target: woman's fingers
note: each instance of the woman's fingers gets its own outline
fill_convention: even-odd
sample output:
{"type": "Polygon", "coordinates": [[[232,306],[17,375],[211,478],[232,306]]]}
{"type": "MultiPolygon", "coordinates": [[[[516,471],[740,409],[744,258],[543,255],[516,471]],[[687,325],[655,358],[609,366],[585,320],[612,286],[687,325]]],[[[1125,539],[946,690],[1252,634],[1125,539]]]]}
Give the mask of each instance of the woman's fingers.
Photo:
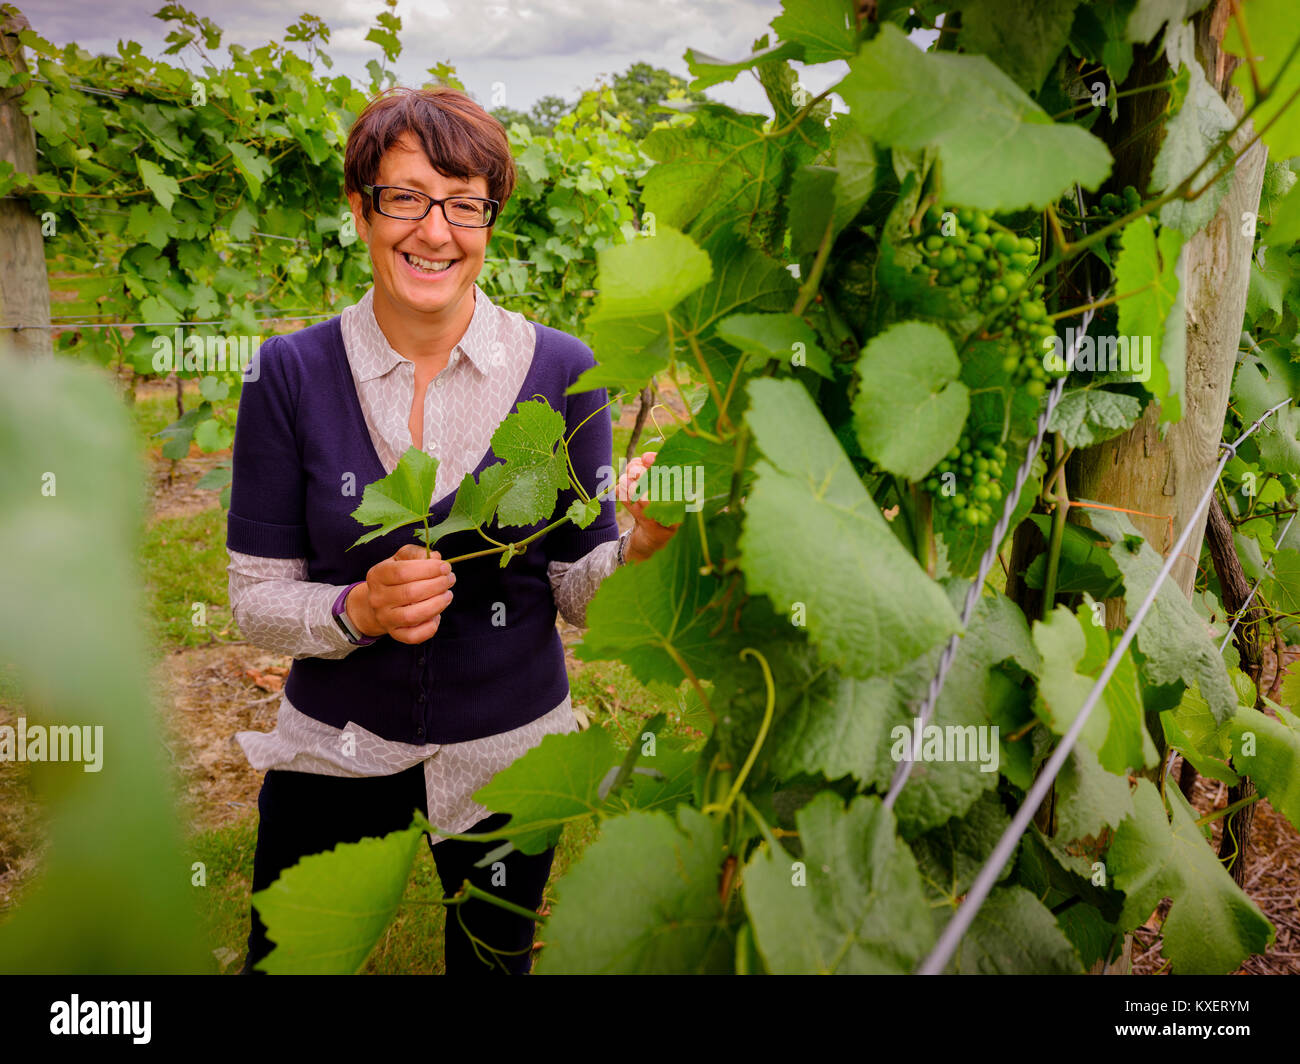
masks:
{"type": "Polygon", "coordinates": [[[389,634],[396,641],[414,645],[425,642],[437,632],[440,623],[441,613],[430,621],[423,624],[410,627],[399,627],[390,630],[389,634]]]}

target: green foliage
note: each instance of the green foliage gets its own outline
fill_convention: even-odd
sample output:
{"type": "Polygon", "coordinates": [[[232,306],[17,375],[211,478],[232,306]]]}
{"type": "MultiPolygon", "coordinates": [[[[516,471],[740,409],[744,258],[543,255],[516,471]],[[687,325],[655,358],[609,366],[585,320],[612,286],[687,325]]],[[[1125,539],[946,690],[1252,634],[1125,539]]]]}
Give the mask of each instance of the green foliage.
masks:
{"type": "Polygon", "coordinates": [[[896,27],[884,24],[875,39],[849,60],[850,74],[838,87],[861,130],[878,144],[909,150],[935,147],[943,164],[946,201],[955,205],[1002,210],[1045,206],[1074,182],[1094,190],[1110,173],[1111,161],[1104,144],[1079,127],[1056,124],[987,57],[919,52],[896,27]],[[916,109],[913,100],[924,97],[925,107],[916,109]]]}
{"type": "MultiPolygon", "coordinates": [[[[60,362],[26,365],[0,352],[0,523],[0,585],[11,602],[23,604],[23,621],[0,624],[0,662],[12,663],[27,726],[70,728],[77,738],[61,760],[32,760],[32,783],[48,803],[49,847],[40,876],[21,906],[0,927],[0,967],[11,973],[200,973],[209,969],[197,936],[189,864],[183,860],[174,794],[151,700],[147,651],[149,629],[141,610],[136,554],[143,502],[140,469],[122,406],[88,368],[60,362]]],[[[5,761],[18,759],[13,728],[5,727],[5,761]]]]}
{"type": "Polygon", "coordinates": [[[1166,894],[1175,900],[1165,923],[1163,951],[1178,971],[1191,975],[1230,972],[1249,954],[1262,951],[1273,941],[1274,931],[1269,922],[1232,879],[1208,847],[1193,814],[1177,787],[1165,788],[1170,808],[1167,816],[1159,791],[1145,778],[1136,785],[1133,814],[1118,826],[1107,861],[1113,881],[1126,895],[1121,921],[1124,928],[1136,927],[1166,894]]]}
{"type": "MultiPolygon", "coordinates": [[[[60,313],[111,322],[154,323],[143,328],[70,330],[60,334],[59,348],[80,359],[132,369],[137,376],[164,375],[174,366],[182,378],[213,374],[213,343],[260,341],[264,335],[336,314],[370,284],[370,260],[354,229],[343,187],[343,151],[348,129],[370,95],[391,84],[391,74],[373,60],[368,84],[329,74],[329,26],[306,14],[278,40],[252,50],[231,44],[220,56],[221,29],[174,3],[155,15],[170,26],[168,59],[151,60],[134,44],[113,55],[92,56],[73,44],[60,49],[30,30],[20,37],[36,69],[19,75],[7,60],[0,64],[0,86],[18,90],[39,142],[39,170],[30,176],[0,165],[0,195],[23,196],[45,223],[48,267],[64,275],[76,299],[60,304],[60,313]]],[[[615,98],[608,88],[587,91],[546,136],[512,128],[509,139],[519,167],[519,184],[497,223],[479,283],[495,301],[544,323],[578,334],[592,293],[598,252],[633,236],[637,195],[632,184],[644,161],[627,122],[609,113],[615,98]]],[[[192,442],[208,454],[230,447],[237,394],[211,398],[168,427],[164,457],[183,458],[192,442]]],[[[390,65],[401,52],[401,19],[382,10],[366,36],[390,65]]],[[[438,83],[460,85],[446,64],[429,71],[438,83]]],[[[220,490],[229,482],[217,476],[203,486],[220,490]]]]}
{"type": "MultiPolygon", "coordinates": [[[[476,795],[513,819],[496,836],[528,852],[550,845],[562,825],[599,824],[601,837],[559,884],[539,972],[912,972],[925,957],[1114,650],[1087,599],[1121,595],[1133,612],[1163,561],[1118,514],[1098,509],[1026,565],[1025,583],[1052,593],[1034,618],[992,586],[980,589],[964,629],[957,612],[1009,492],[1020,491],[1008,532],[1036,505],[1055,454],[1025,454],[1051,379],[1040,345],[1075,315],[1053,305],[1065,271],[1085,260],[1115,296],[1119,334],[1153,337],[1155,365],[1145,388],[1168,423],[1199,398],[1185,395],[1181,247],[1204,224],[1215,195],[1157,206],[1154,198],[1199,165],[1218,166],[1223,117],[1196,76],[1184,24],[1198,0],[1055,2],[1018,21],[996,4],[972,4],[955,50],[918,50],[901,29],[907,10],[887,4],[866,20],[845,0],[786,0],[767,37],[736,63],[688,53],[696,91],[752,71],[768,97],[772,118],[698,100],[631,149],[627,126],[593,93],[545,139],[512,124],[522,194],[497,235],[519,259],[484,272],[507,295],[562,293],[550,322],[589,337],[598,362],[570,390],[672,388],[684,400],[655,465],[702,468],[701,507],[657,498],[650,515],[681,525],[664,549],[605,578],[590,605],[578,658],[619,661],[638,679],[680,689],[708,738],[702,749],[616,750],[600,730],[547,738],[476,795]],[[1092,62],[1122,81],[1134,52],[1166,27],[1163,54],[1174,88],[1153,193],[1107,191],[1078,218],[1075,185],[1095,193],[1116,167],[1071,77],[1092,62]],[[920,757],[891,811],[881,799],[910,748],[916,714],[951,636],[959,637],[931,725],[988,752],[920,757]],[[847,61],[841,115],[800,88],[792,62],[847,61]],[[1119,242],[1087,241],[1080,225],[1116,220],[1119,242]],[[963,504],[938,503],[942,473],[956,477],[963,504]]],[[[1166,741],[1219,779],[1249,772],[1284,813],[1295,817],[1296,722],[1238,711],[1241,696],[1199,609],[1166,583],[1061,773],[1046,824],[1024,836],[949,966],[956,972],[1078,973],[1171,896],[1164,950],[1178,972],[1227,972],[1272,941],[1272,928],[1224,870],[1176,788],[1153,785],[1166,741]],[[1112,881],[1092,882],[1094,860],[1112,881]]],[[[130,238],[120,297],[162,316],[315,288],[351,292],[365,263],[326,211],[314,237],[293,229],[306,208],[286,180],[314,166],[325,202],[335,202],[341,106],[360,94],[277,46],[235,57],[208,89],[245,131],[201,146],[203,106],[77,103],[75,131],[51,102],[71,90],[28,83],[24,97],[55,164],[21,189],[37,203],[101,180],[132,203],[114,233],[130,238]],[[113,140],[99,110],[136,113],[107,175],[75,168],[60,139],[113,140]],[[214,196],[195,204],[180,159],[212,179],[214,196]],[[258,273],[234,246],[255,238],[270,267],[258,273]],[[305,242],[273,249],[261,231],[305,242]]],[[[311,969],[328,949],[355,971],[399,899],[419,819],[408,831],[304,862],[261,896],[283,941],[269,967],[311,969]],[[310,905],[335,912],[329,928],[300,918],[310,905]]],[[[556,502],[572,482],[559,413],[532,401],[504,421],[492,445],[501,462],[459,484],[447,521],[419,536],[428,545],[452,531],[594,519],[593,499],[556,502]]],[[[1263,598],[1277,624],[1296,611],[1297,565],[1275,540],[1300,470],[1296,417],[1285,415],[1237,452],[1223,490],[1253,568],[1276,563],[1263,598]]],[[[1297,267],[1285,243],[1258,259],[1246,326],[1255,332],[1235,378],[1229,429],[1296,391],[1297,267]]],[[[1075,375],[1051,425],[1064,447],[1085,448],[1128,429],[1142,412],[1137,382],[1075,375]]],[[[427,521],[437,461],[412,449],[394,474],[368,486],[355,516],[383,532],[427,521]]],[[[183,89],[182,76],[128,53],[118,64],[183,89]]],[[[381,15],[372,36],[390,62],[400,44],[396,17],[381,15]]],[[[1289,184],[1275,172],[1267,224],[1285,223],[1289,184]]],[[[304,18],[289,39],[314,47],[329,37],[304,18]]],[[[60,62],[81,76],[87,61],[69,52],[60,62]]],[[[504,565],[520,545],[495,543],[504,565]]]]}
{"type": "Polygon", "coordinates": [[[253,895],[253,903],[267,928],[268,938],[277,945],[257,967],[269,973],[354,974],[362,968],[374,945],[395,914],[423,833],[418,825],[405,830],[351,844],[341,844],[329,852],[308,856],[286,871],[267,888],[253,895]]]}

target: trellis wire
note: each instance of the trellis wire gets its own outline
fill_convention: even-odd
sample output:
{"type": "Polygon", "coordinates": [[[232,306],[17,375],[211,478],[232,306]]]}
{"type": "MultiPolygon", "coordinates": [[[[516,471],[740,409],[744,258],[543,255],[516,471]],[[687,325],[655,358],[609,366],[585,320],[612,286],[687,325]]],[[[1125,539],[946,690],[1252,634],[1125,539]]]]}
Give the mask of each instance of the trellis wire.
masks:
{"type": "MultiPolygon", "coordinates": [[[[1225,649],[1242,617],[1250,605],[1272,566],[1273,555],[1264,566],[1264,574],[1256,582],[1243,604],[1235,614],[1230,627],[1220,647],[1220,654],[1225,649]]],[[[1275,549],[1279,549],[1296,518],[1297,514],[1292,514],[1283,530],[1276,540],[1275,549]]]]}
{"type": "MultiPolygon", "coordinates": [[[[1034,438],[1017,473],[1015,482],[1004,503],[1002,515],[994,527],[991,542],[981,559],[976,577],[968,589],[960,619],[961,629],[965,629],[982,594],[984,585],[1010,524],[1024,486],[1029,477],[1046,433],[1051,417],[1062,398],[1066,380],[1073,367],[1079,346],[1086,335],[1094,314],[1093,309],[1089,309],[1082,315],[1081,326],[1066,354],[1066,371],[1054,384],[1048,395],[1047,404],[1039,415],[1034,438]]],[[[961,632],[951,636],[945,646],[916,719],[914,741],[919,742],[919,736],[931,717],[956,655],[961,632]]],[[[913,761],[905,755],[898,764],[883,803],[886,809],[892,809],[910,775],[913,761]]],[[[1076,185],[1076,199],[1081,216],[1085,213],[1081,189],[1076,185]]],[[[1094,303],[1090,279],[1087,283],[1087,304],[1094,303]]]]}
{"type": "Polygon", "coordinates": [[[1156,579],[1128,624],[1070,727],[1034,782],[1019,809],[982,868],[951,921],[946,925],[937,943],[918,970],[918,974],[938,974],[942,973],[996,882],[1000,872],[1012,855],[1021,837],[1028,827],[1087,722],[1102,693],[1155,601],[1159,589],[1172,570],[1216,487],[1223,470],[1241,443],[1258,429],[1266,419],[1292,401],[1289,397],[1263,413],[1233,444],[1220,443],[1224,453],[1197,504],[1188,516],[1181,534],[1166,558],[1156,579]]]}
{"type": "MultiPolygon", "coordinates": [[[[1228,645],[1237,626],[1263,582],[1272,566],[1273,559],[1271,556],[1264,568],[1264,574],[1256,582],[1239,610],[1234,613],[1233,619],[1228,631],[1218,650],[1221,655],[1228,645]]],[[[1171,746],[1165,764],[1164,769],[1166,776],[1172,771],[1174,760],[1180,751],[1171,746]]],[[[1293,514],[1276,541],[1274,549],[1279,549],[1297,515],[1293,514]]]]}
{"type": "MultiPolygon", "coordinates": [[[[85,321],[77,322],[61,322],[50,324],[36,324],[14,325],[0,324],[0,328],[15,331],[22,331],[26,329],[47,329],[134,328],[196,326],[235,324],[229,319],[207,321],[140,322],[123,323],[119,322],[99,323],[85,321]]],[[[312,320],[336,316],[328,313],[302,316],[276,316],[253,319],[260,322],[312,320]]]]}

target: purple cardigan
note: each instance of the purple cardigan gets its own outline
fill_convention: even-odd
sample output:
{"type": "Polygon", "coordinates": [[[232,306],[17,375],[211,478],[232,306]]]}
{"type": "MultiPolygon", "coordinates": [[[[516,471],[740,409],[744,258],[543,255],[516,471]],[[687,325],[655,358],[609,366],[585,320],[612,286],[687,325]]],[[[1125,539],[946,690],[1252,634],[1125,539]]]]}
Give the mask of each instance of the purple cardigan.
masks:
{"type": "MultiPolygon", "coordinates": [[[[386,635],[340,659],[307,657],[294,660],[284,690],[296,708],[319,721],[342,729],[350,720],[387,740],[416,744],[460,742],[506,732],[537,719],[561,703],[570,690],[547,571],[549,561],[576,561],[600,543],[618,537],[614,499],[602,501],[600,515],[585,531],[568,522],[532,543],[503,570],[496,555],[455,563],[456,591],[435,636],[419,645],[403,644],[386,635]]],[[[232,551],[267,557],[306,557],[310,581],[341,585],[364,579],[369,568],[414,539],[411,525],[347,551],[366,529],[351,517],[366,485],[387,473],[373,449],[349,367],[338,317],[287,336],[271,338],[260,347],[260,379],[243,384],[233,446],[233,476],[226,545],[232,551]]],[[[605,388],[565,397],[565,389],[596,361],[587,345],[564,332],[535,323],[538,342],[515,404],[540,394],[566,418],[566,436],[608,399],[605,388]]],[[[569,447],[575,470],[589,496],[599,490],[599,470],[611,462],[612,432],[609,416],[592,416],[569,447]]],[[[475,531],[445,536],[435,547],[446,558],[488,546],[475,531]]],[[[495,522],[484,530],[498,540],[524,538],[554,519],[550,515],[533,526],[499,531],[495,522]]],[[[455,492],[431,508],[431,522],[447,517],[455,492]]],[[[557,515],[577,496],[568,488],[559,494],[557,515]]],[[[489,447],[473,474],[499,460],[489,447]]]]}

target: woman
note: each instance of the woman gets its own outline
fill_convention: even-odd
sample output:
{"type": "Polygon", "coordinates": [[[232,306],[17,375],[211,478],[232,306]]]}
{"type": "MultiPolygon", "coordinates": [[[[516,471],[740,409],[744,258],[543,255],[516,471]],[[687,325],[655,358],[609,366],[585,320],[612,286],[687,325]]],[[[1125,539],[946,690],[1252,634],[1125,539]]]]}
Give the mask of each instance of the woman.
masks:
{"type": "MultiPolygon", "coordinates": [[[[582,626],[588,600],[614,567],[650,557],[675,531],[643,516],[644,501],[628,504],[635,525],[620,538],[610,497],[587,530],[567,523],[535,541],[502,570],[495,555],[449,564],[441,559],[483,548],[473,531],[447,536],[428,559],[406,528],[349,550],[363,530],[351,516],[364,485],[391,471],[412,444],[439,459],[433,517],[445,518],[462,477],[494,463],[491,434],[517,404],[539,393],[566,418],[566,437],[608,400],[604,389],[567,397],[564,392],[595,360],[581,341],[494,305],[476,284],[493,224],[516,184],[513,161],[502,126],[462,92],[443,88],[395,91],[373,99],[351,128],[345,155],[345,186],[358,234],[368,246],[375,284],[338,318],[262,344],[259,380],[245,384],[238,411],[227,541],[232,612],[250,642],[294,657],[274,732],[237,735],[253,767],[265,771],[252,890],[262,890],[305,855],[407,827],[417,807],[448,834],[493,831],[509,819],[472,801],[473,793],[544,737],[576,728],[555,614],[582,626]]],[[[534,922],[475,898],[446,921],[447,973],[529,972],[534,922]]],[[[467,880],[531,911],[539,907],[554,853],[512,854],[482,869],[473,865],[498,844],[428,837],[448,897],[467,880]]],[[[569,444],[576,476],[593,497],[612,455],[609,417],[593,416],[569,444]]],[[[254,910],[245,973],[274,948],[254,910]]],[[[615,491],[622,502],[654,453],[631,462],[615,491]]],[[[518,541],[550,521],[501,533],[518,541]]]]}

